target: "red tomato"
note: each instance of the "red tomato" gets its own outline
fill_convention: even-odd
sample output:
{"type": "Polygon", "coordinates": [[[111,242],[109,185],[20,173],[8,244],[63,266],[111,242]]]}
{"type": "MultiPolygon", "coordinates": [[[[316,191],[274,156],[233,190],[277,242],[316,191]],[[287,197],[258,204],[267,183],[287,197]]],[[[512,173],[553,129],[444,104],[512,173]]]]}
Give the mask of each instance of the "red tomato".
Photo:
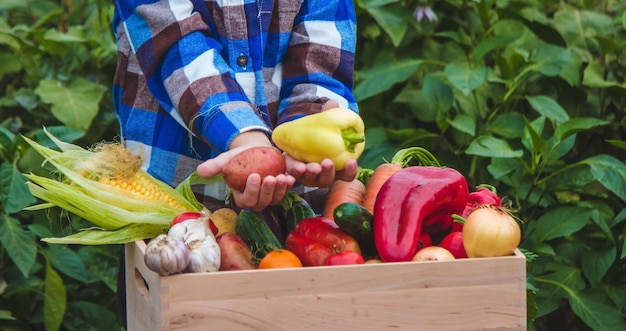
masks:
{"type": "Polygon", "coordinates": [[[324,263],[326,265],[343,265],[360,264],[364,264],[364,259],[361,254],[357,252],[349,250],[343,250],[343,251],[331,254],[326,259],[324,263]]]}
{"type": "Polygon", "coordinates": [[[458,231],[454,231],[446,235],[442,240],[439,245],[444,248],[451,252],[455,258],[459,259],[460,258],[468,258],[467,254],[463,245],[462,232],[458,231]]]}

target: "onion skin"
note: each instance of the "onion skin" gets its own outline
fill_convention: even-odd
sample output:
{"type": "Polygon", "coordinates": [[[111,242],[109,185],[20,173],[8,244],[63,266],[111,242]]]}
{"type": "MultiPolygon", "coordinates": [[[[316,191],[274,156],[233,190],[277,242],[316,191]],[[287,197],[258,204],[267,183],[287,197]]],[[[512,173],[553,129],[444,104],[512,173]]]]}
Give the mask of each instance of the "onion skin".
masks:
{"type": "Polygon", "coordinates": [[[462,234],[463,244],[469,258],[482,257],[494,257],[511,255],[519,245],[521,241],[521,231],[520,227],[511,214],[502,208],[490,206],[482,206],[473,210],[467,217],[463,226],[462,234]]]}

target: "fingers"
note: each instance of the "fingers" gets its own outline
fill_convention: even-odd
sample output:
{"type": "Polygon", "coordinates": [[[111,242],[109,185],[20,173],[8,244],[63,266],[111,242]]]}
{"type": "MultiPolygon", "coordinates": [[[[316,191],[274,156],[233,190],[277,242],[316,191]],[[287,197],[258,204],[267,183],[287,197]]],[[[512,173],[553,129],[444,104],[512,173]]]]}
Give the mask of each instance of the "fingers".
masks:
{"type": "Polygon", "coordinates": [[[347,161],[343,170],[339,171],[335,174],[335,179],[339,180],[348,181],[348,182],[353,180],[356,176],[358,172],[358,164],[356,160],[351,159],[347,161]]]}
{"type": "Polygon", "coordinates": [[[246,187],[243,192],[237,191],[233,191],[233,196],[237,205],[242,208],[250,208],[256,211],[260,211],[268,206],[276,204],[281,201],[286,194],[291,188],[295,182],[295,178],[292,176],[282,174],[277,176],[267,176],[261,181],[259,174],[252,174],[247,178],[246,187]]]}

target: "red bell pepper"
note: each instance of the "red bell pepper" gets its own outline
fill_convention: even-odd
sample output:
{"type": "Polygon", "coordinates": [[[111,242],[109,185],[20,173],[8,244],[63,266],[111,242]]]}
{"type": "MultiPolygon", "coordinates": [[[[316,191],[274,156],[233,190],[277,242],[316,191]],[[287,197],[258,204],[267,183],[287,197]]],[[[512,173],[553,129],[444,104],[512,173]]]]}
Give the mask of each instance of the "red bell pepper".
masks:
{"type": "MultiPolygon", "coordinates": [[[[285,248],[293,252],[302,262],[304,266],[321,266],[326,265],[329,256],[346,251],[353,251],[361,256],[361,250],[355,238],[349,235],[339,228],[333,220],[323,217],[312,217],[300,221],[291,232],[287,235],[285,243],[285,248]]],[[[333,261],[337,262],[333,257],[333,261]]]]}
{"type": "Polygon", "coordinates": [[[452,215],[461,213],[466,205],[469,192],[467,182],[463,175],[453,168],[442,168],[430,166],[411,166],[399,170],[384,183],[378,193],[374,209],[374,231],[375,243],[380,256],[383,261],[410,261],[417,251],[420,234],[424,225],[424,231],[428,227],[442,231],[448,231],[452,223],[452,215]]]}

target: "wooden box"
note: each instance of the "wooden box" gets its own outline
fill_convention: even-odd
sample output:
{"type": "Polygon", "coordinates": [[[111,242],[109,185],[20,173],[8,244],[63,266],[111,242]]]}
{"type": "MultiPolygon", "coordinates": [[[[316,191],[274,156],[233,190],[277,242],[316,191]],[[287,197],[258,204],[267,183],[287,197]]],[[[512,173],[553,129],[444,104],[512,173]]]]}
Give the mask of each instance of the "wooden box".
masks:
{"type": "Polygon", "coordinates": [[[518,251],[511,257],[464,259],[436,262],[409,262],[287,269],[232,271],[196,274],[185,274],[162,277],[148,269],[144,263],[145,242],[140,241],[126,245],[126,268],[128,319],[128,331],[183,330],[267,330],[271,331],[320,330],[513,330],[526,330],[526,280],[525,257],[518,251]]]}

